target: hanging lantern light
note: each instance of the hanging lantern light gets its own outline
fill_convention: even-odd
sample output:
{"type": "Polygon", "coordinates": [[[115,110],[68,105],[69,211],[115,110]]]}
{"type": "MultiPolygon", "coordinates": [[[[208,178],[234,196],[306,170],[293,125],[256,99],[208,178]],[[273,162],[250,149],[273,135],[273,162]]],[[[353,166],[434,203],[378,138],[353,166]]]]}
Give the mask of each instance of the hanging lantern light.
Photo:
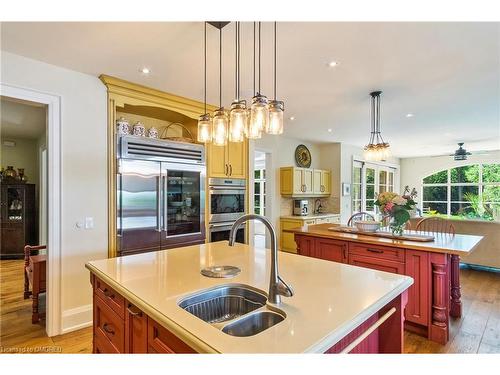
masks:
{"type": "Polygon", "coordinates": [[[219,28],[219,108],[214,112],[213,123],[212,138],[213,144],[219,146],[223,146],[227,144],[228,132],[228,117],[222,105],[222,30],[223,26],[219,28]]]}
{"type": "Polygon", "coordinates": [[[284,105],[284,101],[278,101],[276,97],[277,97],[277,24],[278,23],[274,22],[274,99],[269,102],[269,120],[266,129],[266,133],[276,135],[283,134],[283,125],[284,105]]]}
{"type": "Polygon", "coordinates": [[[205,21],[204,26],[204,114],[199,117],[198,124],[197,141],[201,143],[207,143],[211,142],[212,138],[212,127],[210,114],[207,113],[206,103],[207,103],[206,95],[207,91],[207,55],[207,45],[206,41],[207,39],[206,35],[207,25],[205,21]]]}
{"type": "Polygon", "coordinates": [[[248,113],[245,100],[240,100],[240,27],[240,22],[236,22],[235,28],[236,32],[235,39],[235,54],[236,58],[235,67],[235,96],[236,98],[231,105],[229,119],[229,142],[243,142],[246,130],[248,119],[248,113]]]}
{"type": "Polygon", "coordinates": [[[371,130],[369,143],[364,148],[364,156],[366,160],[373,161],[387,160],[391,155],[389,143],[385,142],[382,137],[380,127],[380,99],[381,91],[375,91],[370,93],[371,99],[371,130]]]}
{"type": "Polygon", "coordinates": [[[213,119],[213,127],[212,140],[213,144],[219,146],[223,146],[227,144],[228,132],[228,119],[227,115],[224,110],[224,108],[220,108],[215,111],[213,119]]]}
{"type": "Polygon", "coordinates": [[[254,90],[255,94],[252,99],[252,103],[250,109],[250,115],[247,136],[248,138],[255,139],[261,138],[263,132],[267,127],[269,119],[269,115],[268,100],[266,96],[260,94],[261,70],[261,23],[259,22],[258,52],[258,88],[256,92],[255,87],[256,63],[256,53],[255,55],[256,47],[256,24],[254,21],[254,90]]]}

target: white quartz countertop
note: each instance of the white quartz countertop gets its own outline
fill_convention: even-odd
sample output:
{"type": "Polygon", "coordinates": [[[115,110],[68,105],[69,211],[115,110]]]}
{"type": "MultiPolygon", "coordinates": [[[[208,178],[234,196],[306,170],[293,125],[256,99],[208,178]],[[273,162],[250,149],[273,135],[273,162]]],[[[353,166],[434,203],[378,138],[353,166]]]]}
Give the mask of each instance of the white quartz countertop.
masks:
{"type": "Polygon", "coordinates": [[[279,252],[279,274],[294,290],[294,297],[284,298],[282,304],[276,307],[286,314],[286,320],[256,335],[248,337],[235,337],[226,334],[177,306],[178,301],[194,292],[224,284],[246,284],[264,291],[267,296],[270,268],[270,250],[240,244],[230,247],[226,241],[88,262],[85,267],[150,316],[198,351],[203,352],[236,353],[277,353],[324,352],[413,284],[413,278],[298,255],[279,252]],[[199,273],[202,268],[214,265],[233,265],[241,268],[241,273],[230,279],[206,278],[199,273]]]}
{"type": "Polygon", "coordinates": [[[300,216],[298,215],[288,215],[280,216],[280,218],[285,219],[307,220],[314,219],[332,217],[340,216],[340,214],[332,213],[322,213],[318,214],[313,214],[300,216]]]}

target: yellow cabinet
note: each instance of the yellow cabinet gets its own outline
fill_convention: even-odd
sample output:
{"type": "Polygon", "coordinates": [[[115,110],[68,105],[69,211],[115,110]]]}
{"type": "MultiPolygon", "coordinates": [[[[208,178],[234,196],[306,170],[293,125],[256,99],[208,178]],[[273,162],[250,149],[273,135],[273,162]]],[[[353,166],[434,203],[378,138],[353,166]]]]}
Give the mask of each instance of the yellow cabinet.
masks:
{"type": "Polygon", "coordinates": [[[303,197],[326,196],[331,194],[331,172],[327,170],[312,169],[308,168],[286,167],[282,167],[280,170],[280,193],[283,195],[295,197],[303,197]]]}
{"type": "Polygon", "coordinates": [[[290,229],[300,227],[306,224],[309,225],[315,224],[315,219],[307,220],[284,219],[280,219],[280,250],[288,252],[297,253],[296,243],[295,242],[293,233],[284,232],[285,229],[290,229]]]}
{"type": "Polygon", "coordinates": [[[340,214],[324,214],[319,217],[309,216],[303,217],[285,216],[280,218],[280,244],[279,246],[280,250],[293,253],[297,253],[297,249],[296,244],[293,233],[284,232],[284,230],[289,229],[300,227],[305,225],[326,224],[324,223],[340,224],[340,214]]]}
{"type": "Polygon", "coordinates": [[[216,146],[212,144],[207,144],[207,155],[208,171],[207,173],[208,177],[224,178],[228,177],[235,178],[247,178],[248,146],[248,144],[246,140],[240,143],[230,142],[225,146],[216,146]]]}

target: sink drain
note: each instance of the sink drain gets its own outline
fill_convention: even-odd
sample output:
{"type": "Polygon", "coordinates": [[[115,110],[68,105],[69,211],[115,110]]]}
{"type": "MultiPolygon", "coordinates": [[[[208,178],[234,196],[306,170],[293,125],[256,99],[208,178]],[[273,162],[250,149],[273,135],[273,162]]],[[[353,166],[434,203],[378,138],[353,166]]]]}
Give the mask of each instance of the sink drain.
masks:
{"type": "Polygon", "coordinates": [[[214,278],[228,278],[233,277],[237,275],[241,272],[241,269],[237,267],[233,266],[210,266],[212,267],[207,267],[201,270],[201,274],[204,276],[214,278]]]}

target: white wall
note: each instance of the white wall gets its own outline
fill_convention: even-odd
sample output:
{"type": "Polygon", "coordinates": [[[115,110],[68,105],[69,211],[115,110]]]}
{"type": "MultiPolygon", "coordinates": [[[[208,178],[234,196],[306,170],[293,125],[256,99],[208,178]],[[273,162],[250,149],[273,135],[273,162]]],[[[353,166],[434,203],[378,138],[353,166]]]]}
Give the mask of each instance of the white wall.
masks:
{"type": "Polygon", "coordinates": [[[65,332],[91,321],[91,289],[88,272],[84,267],[85,262],[92,259],[106,258],[107,254],[107,170],[106,138],[107,119],[106,108],[106,89],[98,78],[2,51],[1,60],[1,78],[3,83],[26,88],[60,96],[62,105],[62,138],[61,142],[62,152],[62,236],[61,240],[62,270],[61,300],[62,312],[62,327],[65,332]],[[93,217],[95,225],[93,230],[76,229],[75,223],[87,216],[93,217]]]}

